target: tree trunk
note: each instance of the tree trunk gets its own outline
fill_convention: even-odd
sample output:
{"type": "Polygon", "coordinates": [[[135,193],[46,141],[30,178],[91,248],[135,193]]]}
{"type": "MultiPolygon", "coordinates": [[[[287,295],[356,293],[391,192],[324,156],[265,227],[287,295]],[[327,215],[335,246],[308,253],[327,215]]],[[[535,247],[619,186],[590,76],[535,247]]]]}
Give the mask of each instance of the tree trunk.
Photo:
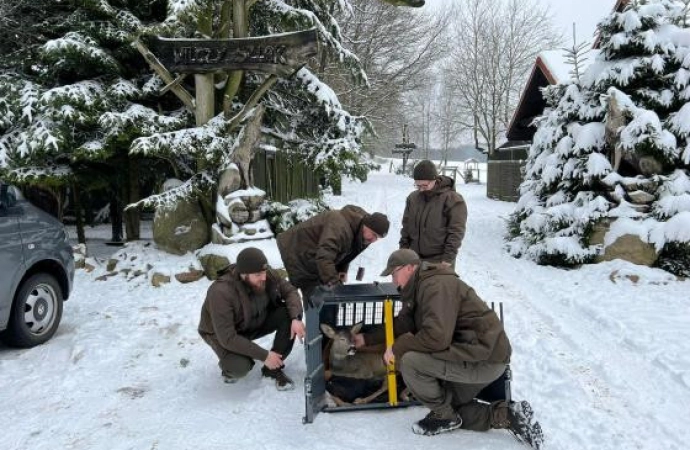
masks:
{"type": "Polygon", "coordinates": [[[111,241],[114,243],[122,243],[122,207],[121,209],[118,187],[115,187],[111,193],[110,206],[111,234],[111,241]]]}
{"type": "MultiPolygon", "coordinates": [[[[127,202],[131,204],[140,200],[140,194],[139,181],[140,173],[139,168],[140,164],[139,160],[130,157],[128,161],[128,177],[127,202]]],[[[140,220],[139,209],[135,208],[132,208],[124,212],[125,216],[126,240],[129,241],[140,240],[140,220]]]]}
{"type": "Polygon", "coordinates": [[[81,198],[79,188],[76,180],[72,180],[71,185],[72,192],[73,196],[74,208],[76,225],[77,237],[78,243],[85,244],[86,242],[84,227],[84,221],[82,216],[83,210],[83,206],[81,202],[81,198]]]}

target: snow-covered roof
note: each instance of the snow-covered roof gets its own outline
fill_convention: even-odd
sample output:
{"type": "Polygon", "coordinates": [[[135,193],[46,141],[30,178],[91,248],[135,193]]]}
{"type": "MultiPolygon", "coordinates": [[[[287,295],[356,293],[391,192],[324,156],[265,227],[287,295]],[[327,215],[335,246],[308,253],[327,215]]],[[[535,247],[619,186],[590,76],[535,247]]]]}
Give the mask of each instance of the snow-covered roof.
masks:
{"type": "MultiPolygon", "coordinates": [[[[527,82],[522,92],[520,100],[513,114],[507,132],[507,136],[510,141],[530,140],[534,130],[529,125],[533,117],[540,115],[546,105],[542,97],[541,88],[555,84],[566,83],[572,80],[573,64],[568,64],[565,50],[556,50],[542,51],[537,57],[527,82]]],[[[580,73],[584,72],[587,67],[595,60],[600,50],[593,49],[584,55],[579,64],[580,73]]]]}
{"type": "Polygon", "coordinates": [[[570,72],[573,68],[566,63],[566,58],[564,52],[561,50],[550,50],[548,51],[544,51],[539,54],[537,61],[541,60],[544,66],[543,68],[548,72],[547,78],[552,77],[549,81],[552,84],[562,83],[568,81],[571,77],[570,72]]]}

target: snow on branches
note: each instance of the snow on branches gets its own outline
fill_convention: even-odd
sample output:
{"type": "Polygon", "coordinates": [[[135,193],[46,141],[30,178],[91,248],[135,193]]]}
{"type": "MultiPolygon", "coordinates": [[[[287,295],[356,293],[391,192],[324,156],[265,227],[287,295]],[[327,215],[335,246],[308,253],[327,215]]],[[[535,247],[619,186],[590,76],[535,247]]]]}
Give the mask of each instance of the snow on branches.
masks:
{"type": "Polygon", "coordinates": [[[613,13],[599,24],[601,51],[579,80],[545,89],[548,106],[543,115],[534,122],[538,127],[529,153],[517,208],[511,217],[508,251],[516,257],[527,257],[543,264],[571,265],[590,262],[603,252],[602,244],[592,241],[594,230],[602,223],[608,223],[607,242],[625,233],[639,236],[641,242],[653,244],[658,252],[658,266],[677,272],[685,264],[684,249],[690,249],[690,170],[690,109],[688,85],[690,78],[690,31],[685,24],[686,10],[680,2],[668,0],[650,0],[643,5],[633,1],[622,13],[613,13]]]}

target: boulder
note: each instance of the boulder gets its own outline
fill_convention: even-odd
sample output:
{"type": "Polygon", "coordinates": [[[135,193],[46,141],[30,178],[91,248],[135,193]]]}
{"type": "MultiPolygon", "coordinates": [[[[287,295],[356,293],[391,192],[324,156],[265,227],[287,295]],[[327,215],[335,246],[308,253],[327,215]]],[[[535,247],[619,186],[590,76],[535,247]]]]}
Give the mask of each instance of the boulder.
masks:
{"type": "Polygon", "coordinates": [[[151,282],[151,284],[155,287],[159,287],[164,284],[170,283],[170,277],[166,275],[157,272],[152,275],[151,282]]]}
{"type": "Polygon", "coordinates": [[[204,273],[208,279],[213,280],[217,279],[218,275],[217,274],[218,270],[227,267],[230,263],[227,257],[219,255],[209,254],[205,254],[198,258],[202,266],[204,273]]]}
{"type": "Polygon", "coordinates": [[[210,233],[198,201],[191,199],[181,199],[174,206],[157,208],[154,218],[153,229],[153,240],[161,250],[178,255],[183,255],[188,252],[196,250],[208,243],[210,239],[210,233]]]}
{"type": "Polygon", "coordinates": [[[176,188],[184,184],[184,182],[178,179],[174,178],[170,178],[165,181],[162,186],[162,192],[168,191],[172,189],[176,188]]]}
{"type": "Polygon", "coordinates": [[[241,177],[240,172],[236,165],[232,165],[222,173],[219,180],[218,189],[218,194],[222,197],[224,197],[230,193],[238,190],[241,186],[241,177]]]}
{"type": "Polygon", "coordinates": [[[654,245],[643,241],[639,236],[632,234],[626,234],[617,238],[612,244],[605,247],[603,254],[596,257],[596,262],[610,261],[616,259],[621,259],[636,264],[648,266],[652,266],[656,262],[658,255],[654,245]]]}
{"type": "Polygon", "coordinates": [[[176,274],[175,275],[176,280],[181,283],[188,283],[197,281],[204,276],[204,271],[192,268],[191,267],[188,271],[176,274]]]}

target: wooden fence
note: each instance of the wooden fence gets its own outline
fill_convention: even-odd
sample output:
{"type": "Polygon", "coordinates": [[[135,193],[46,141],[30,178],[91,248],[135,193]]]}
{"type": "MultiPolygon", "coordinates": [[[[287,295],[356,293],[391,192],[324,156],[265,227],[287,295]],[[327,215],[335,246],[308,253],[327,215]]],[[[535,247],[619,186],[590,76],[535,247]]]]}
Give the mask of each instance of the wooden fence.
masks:
{"type": "Polygon", "coordinates": [[[487,189],[487,196],[493,199],[516,202],[519,198],[519,187],[522,181],[523,177],[522,173],[525,162],[524,160],[489,160],[488,164],[487,189]]]}
{"type": "Polygon", "coordinates": [[[252,164],[255,185],[265,191],[271,200],[284,203],[297,198],[316,198],[319,194],[320,179],[313,170],[293,156],[288,155],[283,152],[275,152],[260,150],[255,154],[252,164]]]}

